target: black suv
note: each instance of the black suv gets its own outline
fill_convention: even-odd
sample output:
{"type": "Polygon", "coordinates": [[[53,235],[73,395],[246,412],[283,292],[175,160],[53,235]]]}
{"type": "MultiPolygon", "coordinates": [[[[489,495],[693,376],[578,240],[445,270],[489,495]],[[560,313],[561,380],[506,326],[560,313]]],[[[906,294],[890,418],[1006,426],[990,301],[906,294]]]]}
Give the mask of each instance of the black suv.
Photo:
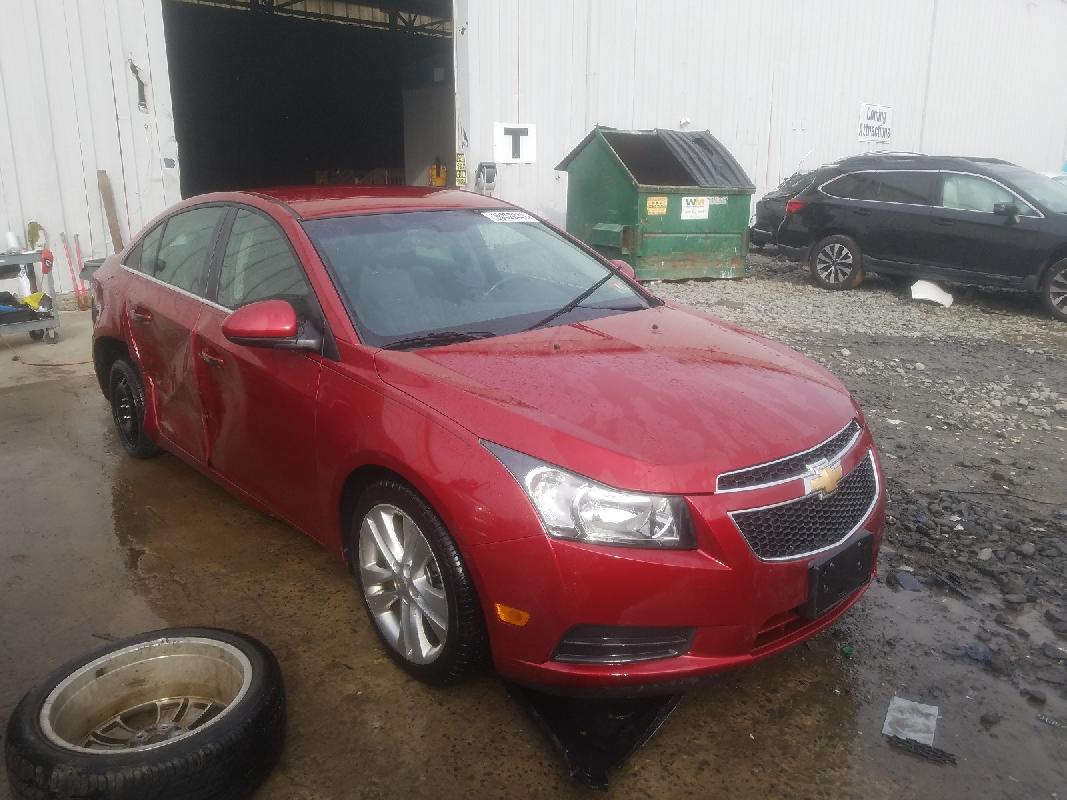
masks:
{"type": "Polygon", "coordinates": [[[787,253],[808,262],[815,283],[827,289],[855,288],[863,280],[864,272],[1023,289],[1037,292],[1053,316],[1067,322],[1067,186],[1008,162],[994,159],[922,156],[911,154],[877,154],[849,158],[817,170],[812,184],[787,202],[786,214],[776,233],[777,244],[787,253]]]}

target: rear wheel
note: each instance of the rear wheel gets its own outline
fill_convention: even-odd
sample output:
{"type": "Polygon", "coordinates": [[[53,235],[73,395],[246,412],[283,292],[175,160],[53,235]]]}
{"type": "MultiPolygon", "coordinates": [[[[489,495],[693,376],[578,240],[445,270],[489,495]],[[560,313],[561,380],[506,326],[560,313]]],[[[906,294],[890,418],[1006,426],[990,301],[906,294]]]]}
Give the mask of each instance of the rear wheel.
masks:
{"type": "Polygon", "coordinates": [[[1041,293],[1042,301],[1054,318],[1067,322],[1067,259],[1063,259],[1052,265],[1047,272],[1042,283],[1041,293]]]}
{"type": "Polygon", "coordinates": [[[478,669],[487,661],[487,640],[480,604],[462,559],[443,522],[424,499],[406,484],[391,479],[372,484],[363,494],[353,516],[349,539],[351,568],[359,582],[368,616],[390,657],[408,673],[429,685],[445,685],[457,682],[478,669]]]}
{"type": "Polygon", "coordinates": [[[820,287],[832,290],[851,289],[859,286],[863,279],[862,254],[858,243],[850,237],[842,235],[832,235],[821,240],[813,249],[810,259],[810,269],[814,282],[820,287]]]}
{"type": "Polygon", "coordinates": [[[119,437],[128,453],[134,457],[144,459],[154,457],[163,451],[148,438],[143,429],[145,412],[144,389],[139,373],[133,365],[124,359],[118,359],[113,364],[110,373],[109,394],[113,417],[119,437]]]}

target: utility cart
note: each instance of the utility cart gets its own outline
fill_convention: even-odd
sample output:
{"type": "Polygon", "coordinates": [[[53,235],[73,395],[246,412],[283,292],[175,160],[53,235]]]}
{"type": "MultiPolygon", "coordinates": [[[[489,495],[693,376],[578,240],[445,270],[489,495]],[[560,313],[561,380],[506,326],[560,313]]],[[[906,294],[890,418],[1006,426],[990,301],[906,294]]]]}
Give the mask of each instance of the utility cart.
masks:
{"type": "MultiPolygon", "coordinates": [[[[36,312],[28,310],[24,314],[18,311],[12,312],[0,312],[0,335],[4,335],[25,332],[34,340],[45,340],[53,344],[58,340],[59,317],[58,308],[58,298],[55,287],[54,275],[51,269],[45,269],[42,276],[45,292],[50,303],[50,308],[36,312]]],[[[21,267],[25,266],[30,280],[31,292],[36,292],[39,286],[34,265],[42,261],[42,251],[28,253],[0,255],[0,278],[13,278],[18,276],[21,267]]]]}

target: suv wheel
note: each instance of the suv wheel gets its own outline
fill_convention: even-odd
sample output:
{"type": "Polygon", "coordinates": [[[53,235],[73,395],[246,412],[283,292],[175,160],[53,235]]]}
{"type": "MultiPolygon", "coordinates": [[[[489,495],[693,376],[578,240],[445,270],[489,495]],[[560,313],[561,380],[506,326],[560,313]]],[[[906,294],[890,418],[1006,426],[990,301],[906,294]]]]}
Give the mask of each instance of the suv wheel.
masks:
{"type": "Polygon", "coordinates": [[[823,239],[813,248],[810,260],[811,274],[816,285],[829,290],[851,289],[859,286],[863,279],[862,256],[859,246],[854,239],[843,235],[833,235],[823,239]]]}
{"type": "Polygon", "coordinates": [[[1062,259],[1051,266],[1047,272],[1042,283],[1041,296],[1046,307],[1056,319],[1067,322],[1067,259],[1062,259]]]}
{"type": "Polygon", "coordinates": [[[359,583],[368,615],[389,656],[408,673],[429,685],[453,684],[481,667],[487,659],[487,643],[484,619],[475,590],[456,546],[440,518],[419,494],[400,481],[384,480],[371,485],[361,497],[352,520],[349,538],[349,564],[359,583]]]}

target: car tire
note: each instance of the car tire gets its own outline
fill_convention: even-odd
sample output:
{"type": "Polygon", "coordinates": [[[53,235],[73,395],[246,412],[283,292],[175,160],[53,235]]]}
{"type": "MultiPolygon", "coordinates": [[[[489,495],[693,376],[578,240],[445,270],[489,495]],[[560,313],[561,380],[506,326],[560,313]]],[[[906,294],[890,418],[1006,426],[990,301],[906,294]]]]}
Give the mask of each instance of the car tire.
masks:
{"type": "Polygon", "coordinates": [[[109,381],[109,397],[111,404],[112,414],[120,440],[128,453],[135,458],[146,459],[159,455],[162,451],[145,433],[143,425],[145,413],[144,387],[137,369],[129,362],[124,359],[117,359],[111,367],[109,381]]]}
{"type": "Polygon", "coordinates": [[[488,660],[488,645],[484,619],[477,594],[461,555],[443,522],[430,505],[410,486],[398,480],[383,480],[370,485],[360,497],[352,517],[348,538],[350,567],[361,588],[361,594],[369,620],[389,656],[412,677],[435,687],[453,684],[484,668],[488,660]]]}
{"type": "Polygon", "coordinates": [[[1067,259],[1063,259],[1051,265],[1046,272],[1041,285],[1041,296],[1043,303],[1052,316],[1061,321],[1067,322],[1067,259]]]}
{"type": "Polygon", "coordinates": [[[215,800],[245,798],[265,779],[281,754],[284,739],[285,695],[280,668],[271,651],[255,639],[233,632],[207,628],[182,628],[151,632],[116,642],[68,663],[32,689],[19,703],[6,726],[5,753],[9,784],[16,800],[144,800],[215,800]],[[171,718],[160,723],[162,713],[171,718]]]}
{"type": "Polygon", "coordinates": [[[814,283],[824,289],[834,290],[853,289],[860,285],[864,276],[862,265],[862,252],[857,242],[849,236],[841,235],[831,235],[818,242],[811,252],[809,263],[810,270],[814,283]]]}

